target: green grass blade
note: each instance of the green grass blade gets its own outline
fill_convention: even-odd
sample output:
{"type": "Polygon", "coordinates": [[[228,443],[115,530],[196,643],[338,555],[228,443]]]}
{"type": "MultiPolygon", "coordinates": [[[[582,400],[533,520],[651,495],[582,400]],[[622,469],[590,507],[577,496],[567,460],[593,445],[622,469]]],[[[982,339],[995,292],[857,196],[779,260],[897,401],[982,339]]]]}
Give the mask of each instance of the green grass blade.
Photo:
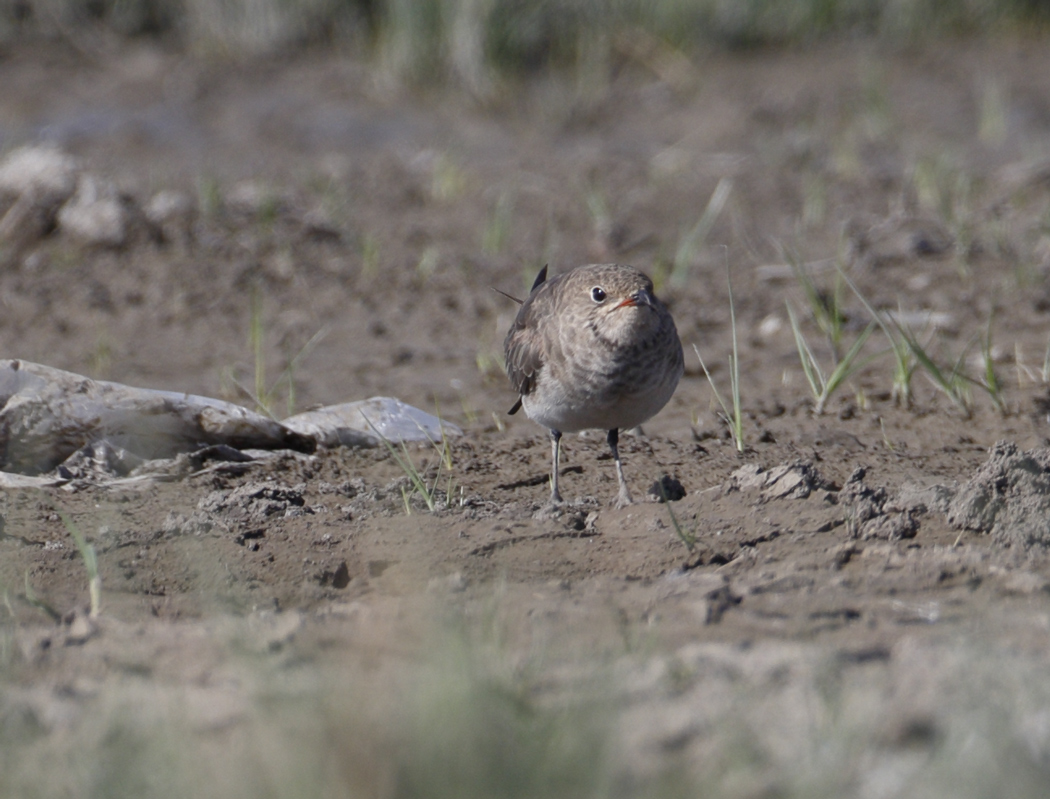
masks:
{"type": "Polygon", "coordinates": [[[714,190],[705,209],[697,223],[680,242],[675,255],[670,281],[672,285],[680,286],[685,283],[697,253],[720,215],[727,201],[733,186],[733,180],[723,177],[719,181],[714,190]]]}
{"type": "Polygon", "coordinates": [[[818,415],[823,412],[827,400],[843,383],[873,360],[885,354],[885,350],[872,355],[867,358],[858,360],[859,353],[876,327],[876,322],[871,322],[853,344],[849,350],[829,376],[815,410],[818,415]]]}
{"type": "Polygon", "coordinates": [[[918,362],[934,385],[938,388],[967,416],[972,412],[966,392],[961,389],[958,377],[962,358],[954,364],[951,376],[946,376],[941,369],[918,341],[916,337],[896,321],[894,323],[901,335],[907,343],[918,362]]]}
{"type": "Polygon", "coordinates": [[[60,512],[59,516],[63,524],[73,539],[84,563],[87,572],[89,585],[90,606],[89,615],[93,618],[98,617],[101,609],[101,580],[98,570],[98,564],[96,551],[93,545],[89,544],[67,514],[60,512]]]}
{"type": "Polygon", "coordinates": [[[257,286],[252,288],[250,303],[250,317],[249,338],[254,360],[254,393],[253,398],[263,413],[272,418],[272,413],[267,404],[264,343],[264,330],[261,293],[257,286]]]}
{"type": "Polygon", "coordinates": [[[25,573],[24,592],[25,598],[28,604],[42,611],[50,617],[52,621],[56,622],[61,620],[61,614],[47,603],[38,597],[31,585],[29,581],[29,572],[27,569],[25,573]]]}
{"type": "Polygon", "coordinates": [[[838,361],[843,329],[844,316],[841,310],[841,280],[837,279],[829,302],[817,287],[811,276],[797,258],[784,251],[782,256],[789,263],[804,294],[814,321],[828,339],[835,357],[838,361]]]}
{"type": "Polygon", "coordinates": [[[884,350],[866,359],[857,360],[860,351],[876,327],[876,322],[871,322],[856,340],[828,378],[827,384],[830,388],[829,393],[833,391],[845,381],[869,363],[875,358],[879,357],[888,351],[884,350]]]}
{"type": "Polygon", "coordinates": [[[789,316],[790,323],[803,370],[815,399],[819,400],[826,385],[826,381],[806,341],[794,312],[790,304],[786,304],[789,316]]]}
{"type": "Polygon", "coordinates": [[[685,530],[679,522],[674,512],[663,485],[662,481],[657,481],[657,487],[663,503],[668,511],[672,525],[677,537],[681,540],[691,554],[697,546],[697,537],[694,530],[685,530]]]}
{"type": "Polygon", "coordinates": [[[325,325],[312,336],[292,358],[285,369],[281,373],[266,396],[267,404],[271,405],[279,386],[283,383],[287,386],[288,395],[287,412],[289,416],[294,414],[295,396],[295,374],[300,365],[316,347],[327,335],[330,329],[330,325],[325,325]]]}
{"type": "Polygon", "coordinates": [[[1001,413],[1005,413],[1006,407],[1002,397],[1002,385],[995,371],[992,350],[992,327],[994,314],[989,316],[989,320],[982,343],[981,351],[984,368],[984,377],[983,384],[979,384],[989,395],[993,403],[1001,413]]]}
{"type": "Polygon", "coordinates": [[[730,362],[731,370],[731,389],[733,404],[733,422],[734,438],[738,451],[743,451],[743,430],[740,394],[739,359],[738,338],[735,313],[735,304],[732,287],[728,262],[726,257],[727,286],[730,309],[732,344],[732,353],[730,362]]]}
{"type": "Polygon", "coordinates": [[[722,409],[723,413],[727,420],[731,418],[730,412],[726,402],[723,399],[706,365],[695,344],[693,346],[694,351],[697,356],[703,370],[716,399],[722,409]]]}
{"type": "MultiPolygon", "coordinates": [[[[401,444],[404,457],[399,454],[391,442],[381,434],[372,422],[365,417],[366,422],[386,448],[404,474],[408,477],[416,492],[420,494],[430,511],[434,511],[436,507],[432,489],[428,487],[425,480],[413,463],[403,442],[401,444]]],[[[408,499],[402,491],[406,509],[410,513],[408,499]]]]}

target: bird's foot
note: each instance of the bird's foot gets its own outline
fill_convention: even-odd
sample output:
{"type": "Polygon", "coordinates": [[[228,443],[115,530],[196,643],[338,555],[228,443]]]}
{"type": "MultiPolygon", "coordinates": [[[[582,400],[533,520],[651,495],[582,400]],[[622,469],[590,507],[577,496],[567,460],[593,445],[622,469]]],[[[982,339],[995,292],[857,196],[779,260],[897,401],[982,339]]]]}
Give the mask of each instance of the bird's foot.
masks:
{"type": "Polygon", "coordinates": [[[616,509],[621,509],[633,504],[633,499],[624,485],[620,490],[616,498],[613,503],[613,507],[616,509]]]}
{"type": "Polygon", "coordinates": [[[552,494],[548,502],[543,505],[533,514],[533,518],[539,520],[547,520],[560,518],[565,512],[568,504],[563,500],[560,494],[552,494]]]}

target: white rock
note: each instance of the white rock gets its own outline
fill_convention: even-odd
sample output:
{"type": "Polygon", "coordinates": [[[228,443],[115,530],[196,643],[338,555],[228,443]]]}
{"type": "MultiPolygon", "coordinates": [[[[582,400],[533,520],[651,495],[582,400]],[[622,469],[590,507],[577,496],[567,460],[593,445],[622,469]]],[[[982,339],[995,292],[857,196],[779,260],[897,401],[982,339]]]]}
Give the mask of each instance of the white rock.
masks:
{"type": "Polygon", "coordinates": [[[163,241],[188,244],[192,238],[192,228],[196,214],[196,209],[193,199],[184,192],[170,189],[166,189],[155,194],[144,206],[143,211],[148,222],[163,241]]]}
{"type": "Polygon", "coordinates": [[[144,209],[145,215],[150,222],[159,226],[176,223],[186,220],[193,212],[193,203],[188,195],[180,191],[168,189],[160,191],[149,200],[144,209]]]}
{"type": "Polygon", "coordinates": [[[81,448],[103,440],[145,459],[167,458],[200,449],[202,445],[225,444],[240,448],[306,448],[310,443],[273,420],[233,404],[214,399],[172,392],[141,389],[93,379],[27,361],[0,360],[0,469],[26,474],[46,473],[81,448]]]}
{"type": "Polygon", "coordinates": [[[256,180],[247,180],[234,185],[228,192],[224,198],[224,205],[227,211],[237,214],[253,217],[267,212],[282,213],[288,209],[288,197],[256,180]]]}
{"type": "Polygon", "coordinates": [[[72,198],[58,210],[57,220],[60,231],[90,244],[118,247],[126,243],[128,228],[128,211],[116,188],[112,183],[90,175],[83,175],[78,182],[76,191],[72,198]]]}
{"type": "Polygon", "coordinates": [[[28,193],[19,197],[0,218],[0,241],[12,246],[17,250],[21,250],[44,236],[50,226],[55,207],[45,197],[43,203],[39,202],[39,196],[32,193],[28,193]]]}
{"type": "Polygon", "coordinates": [[[769,339],[779,334],[783,327],[783,320],[776,314],[770,314],[763,319],[760,323],[757,330],[758,335],[763,339],[769,339]]]}
{"type": "Polygon", "coordinates": [[[0,164],[0,240],[17,252],[22,251],[44,236],[52,225],[57,208],[69,198],[75,189],[77,177],[77,163],[71,156],[51,147],[23,147],[13,151],[0,164]]]}
{"type": "Polygon", "coordinates": [[[51,146],[26,146],[12,151],[0,164],[0,195],[18,197],[29,194],[49,198],[57,205],[71,196],[76,186],[78,166],[75,158],[51,146]]]}
{"type": "Polygon", "coordinates": [[[380,436],[391,442],[422,441],[441,441],[444,436],[457,436],[463,433],[457,426],[394,398],[386,397],[375,397],[367,400],[330,406],[299,414],[280,421],[283,426],[297,433],[314,438],[323,446],[378,446],[380,436]]]}

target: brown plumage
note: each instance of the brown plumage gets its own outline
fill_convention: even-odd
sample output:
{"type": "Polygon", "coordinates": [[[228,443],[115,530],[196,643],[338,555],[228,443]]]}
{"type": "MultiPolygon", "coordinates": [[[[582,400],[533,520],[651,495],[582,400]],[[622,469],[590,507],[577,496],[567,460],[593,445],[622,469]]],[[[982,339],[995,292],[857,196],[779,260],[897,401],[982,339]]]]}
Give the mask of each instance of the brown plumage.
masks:
{"type": "Polygon", "coordinates": [[[546,266],[539,274],[528,298],[524,301],[505,340],[505,359],[508,376],[519,397],[510,414],[523,407],[528,417],[551,430],[553,467],[551,502],[562,502],[558,486],[558,461],[561,433],[594,428],[607,429],[619,483],[617,506],[631,503],[618,452],[618,430],[636,427],[655,415],[669,401],[683,372],[682,347],[672,318],[665,305],[654,296],[652,280],[632,266],[615,264],[582,266],[546,281],[546,266]]]}

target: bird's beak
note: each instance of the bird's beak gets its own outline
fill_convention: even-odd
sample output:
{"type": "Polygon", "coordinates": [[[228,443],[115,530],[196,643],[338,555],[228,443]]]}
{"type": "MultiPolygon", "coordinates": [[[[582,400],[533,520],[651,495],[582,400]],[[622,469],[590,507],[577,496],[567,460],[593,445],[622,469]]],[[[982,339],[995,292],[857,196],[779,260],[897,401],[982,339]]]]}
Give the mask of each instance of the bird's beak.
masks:
{"type": "Polygon", "coordinates": [[[630,307],[641,305],[652,305],[652,297],[647,291],[641,289],[623,300],[615,308],[630,307]]]}

